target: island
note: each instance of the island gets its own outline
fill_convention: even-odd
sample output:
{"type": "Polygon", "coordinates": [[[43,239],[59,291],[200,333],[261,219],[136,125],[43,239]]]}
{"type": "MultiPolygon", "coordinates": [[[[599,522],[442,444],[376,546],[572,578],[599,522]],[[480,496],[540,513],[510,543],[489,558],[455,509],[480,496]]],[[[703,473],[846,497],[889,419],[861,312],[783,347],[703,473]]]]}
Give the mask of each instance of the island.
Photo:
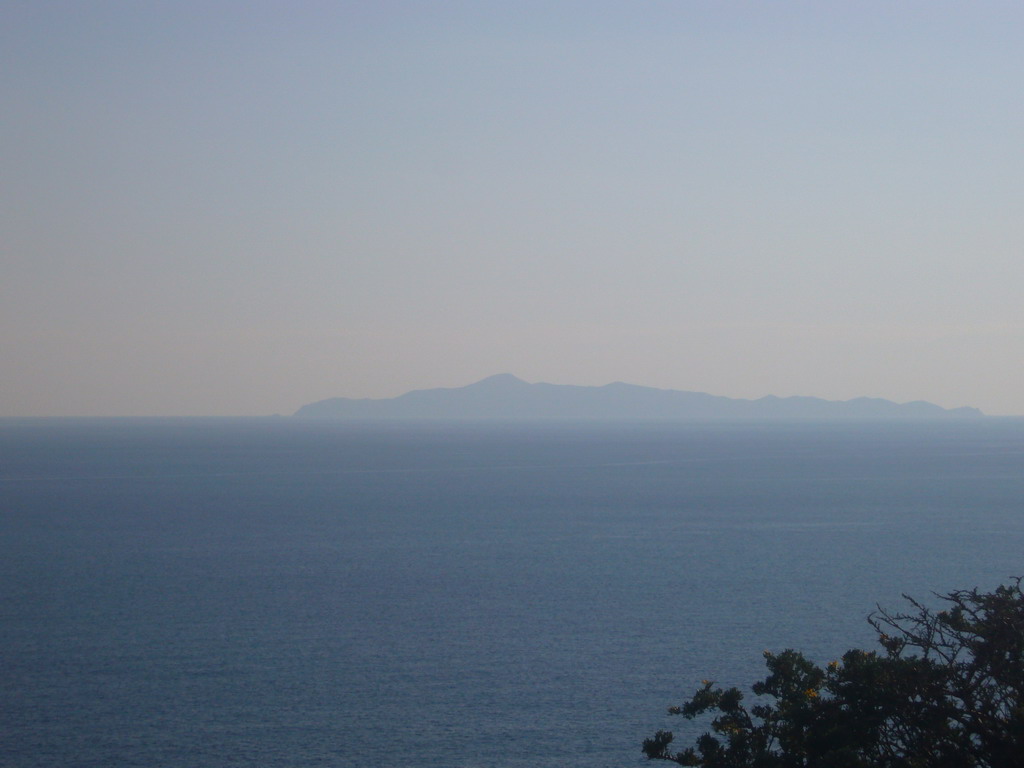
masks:
{"type": "Polygon", "coordinates": [[[370,421],[387,420],[486,420],[543,421],[566,420],[606,421],[754,420],[841,420],[982,418],[981,410],[970,407],[947,409],[925,401],[898,403],[884,399],[863,397],[844,401],[833,401],[806,396],[778,397],[770,395],[757,399],[738,399],[697,392],[662,389],[618,382],[600,386],[561,385],[546,383],[529,383],[507,373],[492,376],[464,387],[415,390],[394,398],[380,399],[331,398],[302,406],[294,415],[301,418],[322,418],[370,421]]]}

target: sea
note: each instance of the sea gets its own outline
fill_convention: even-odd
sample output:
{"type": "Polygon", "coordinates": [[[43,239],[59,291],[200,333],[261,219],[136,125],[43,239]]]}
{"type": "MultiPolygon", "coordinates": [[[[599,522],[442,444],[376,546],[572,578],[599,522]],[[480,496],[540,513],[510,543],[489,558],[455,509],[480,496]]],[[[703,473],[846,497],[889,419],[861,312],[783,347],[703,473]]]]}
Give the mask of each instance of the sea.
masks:
{"type": "Polygon", "coordinates": [[[867,616],[877,608],[905,608],[904,594],[937,606],[938,594],[961,588],[991,588],[1024,573],[1024,420],[1006,418],[861,423],[497,424],[360,424],[280,419],[1,420],[0,432],[0,765],[21,768],[284,766],[463,768],[626,768],[645,764],[640,743],[659,729],[673,730],[681,747],[707,726],[666,714],[708,679],[746,688],[764,675],[762,651],[796,648],[823,664],[853,647],[877,647],[867,616]]]}

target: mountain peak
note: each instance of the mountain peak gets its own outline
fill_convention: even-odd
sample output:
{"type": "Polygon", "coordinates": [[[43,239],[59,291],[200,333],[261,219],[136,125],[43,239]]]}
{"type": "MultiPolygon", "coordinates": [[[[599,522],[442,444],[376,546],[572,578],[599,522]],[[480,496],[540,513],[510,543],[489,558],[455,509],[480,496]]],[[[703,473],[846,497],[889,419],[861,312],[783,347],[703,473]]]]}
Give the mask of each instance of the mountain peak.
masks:
{"type": "Polygon", "coordinates": [[[485,378],[473,384],[468,385],[468,387],[504,388],[513,387],[529,386],[528,383],[509,373],[500,373],[485,378]]]}

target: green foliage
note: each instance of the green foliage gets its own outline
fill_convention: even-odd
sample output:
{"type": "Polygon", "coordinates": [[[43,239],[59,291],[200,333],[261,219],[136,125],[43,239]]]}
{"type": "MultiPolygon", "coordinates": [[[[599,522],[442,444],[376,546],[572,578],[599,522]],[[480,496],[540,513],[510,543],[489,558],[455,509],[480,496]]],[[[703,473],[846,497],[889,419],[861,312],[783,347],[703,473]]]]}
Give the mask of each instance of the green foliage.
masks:
{"type": "Polygon", "coordinates": [[[881,651],[851,650],[822,669],[795,650],[764,654],[769,675],[752,687],[757,702],[748,708],[739,688],[722,689],[707,680],[685,704],[669,708],[670,713],[691,719],[711,715],[710,728],[692,747],[672,752],[673,733],[662,730],[643,742],[643,753],[649,758],[711,768],[996,768],[1024,766],[1024,596],[1020,578],[989,593],[966,589],[939,596],[945,609],[934,611],[907,596],[910,612],[892,613],[880,609],[868,619],[878,634],[881,651]]]}

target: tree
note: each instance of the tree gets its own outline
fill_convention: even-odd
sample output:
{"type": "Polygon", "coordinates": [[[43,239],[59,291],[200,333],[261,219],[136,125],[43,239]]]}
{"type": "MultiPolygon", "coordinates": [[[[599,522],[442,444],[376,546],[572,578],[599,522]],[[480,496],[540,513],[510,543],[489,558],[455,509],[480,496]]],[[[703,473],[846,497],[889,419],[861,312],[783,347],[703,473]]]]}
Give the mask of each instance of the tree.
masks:
{"type": "Polygon", "coordinates": [[[711,768],[955,768],[1024,766],[1024,596],[1019,578],[986,594],[975,589],[936,595],[944,605],[935,611],[904,595],[911,608],[895,613],[879,609],[868,619],[878,634],[881,651],[851,650],[822,669],[795,650],[764,654],[769,675],[751,687],[758,701],[748,708],[738,688],[721,689],[707,680],[685,704],[669,708],[670,713],[691,719],[711,714],[710,728],[692,747],[672,752],[673,733],[661,730],[643,743],[643,753],[650,759],[711,768]]]}

